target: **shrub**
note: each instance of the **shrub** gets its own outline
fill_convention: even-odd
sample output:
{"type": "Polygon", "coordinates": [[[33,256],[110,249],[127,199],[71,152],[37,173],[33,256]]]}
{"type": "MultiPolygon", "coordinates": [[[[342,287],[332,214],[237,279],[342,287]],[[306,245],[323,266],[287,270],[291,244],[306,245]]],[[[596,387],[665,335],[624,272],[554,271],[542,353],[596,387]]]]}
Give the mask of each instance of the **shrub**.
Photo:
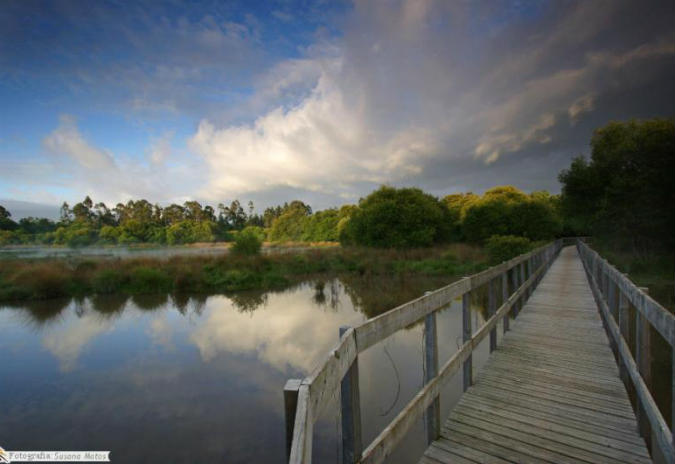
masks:
{"type": "Polygon", "coordinates": [[[172,284],[172,280],[163,270],[141,266],[132,270],[129,283],[130,287],[129,289],[134,293],[152,293],[170,291],[172,284]]]}
{"type": "Polygon", "coordinates": [[[505,236],[494,235],[488,239],[485,246],[492,264],[497,264],[510,259],[527,252],[532,248],[532,244],[528,238],[509,235],[505,236]]]}
{"type": "Polygon", "coordinates": [[[256,255],[260,253],[262,241],[260,232],[257,227],[247,227],[236,235],[232,249],[234,253],[242,255],[256,255]]]}
{"type": "Polygon", "coordinates": [[[125,276],[118,269],[102,269],[94,274],[92,281],[92,286],[95,292],[101,294],[108,294],[118,292],[126,280],[125,276]]]}
{"type": "Polygon", "coordinates": [[[423,247],[444,241],[448,238],[450,226],[449,212],[446,206],[437,199],[416,188],[403,188],[399,189],[383,186],[361,201],[342,231],[340,238],[351,240],[358,245],[388,248],[400,248],[423,247]]]}

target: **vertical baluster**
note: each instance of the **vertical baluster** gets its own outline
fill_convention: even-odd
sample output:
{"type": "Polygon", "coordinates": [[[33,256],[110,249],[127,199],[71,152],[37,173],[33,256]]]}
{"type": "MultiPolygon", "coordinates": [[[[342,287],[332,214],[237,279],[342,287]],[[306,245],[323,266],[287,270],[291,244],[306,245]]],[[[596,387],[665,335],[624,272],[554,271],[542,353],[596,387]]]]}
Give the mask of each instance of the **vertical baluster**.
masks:
{"type": "MultiPolygon", "coordinates": [[[[617,285],[613,285],[613,290],[612,295],[619,295],[613,297],[612,299],[618,313],[618,319],[620,332],[622,337],[627,344],[629,343],[628,322],[628,302],[623,293],[617,285]]],[[[625,385],[628,385],[629,381],[628,373],[623,362],[619,362],[620,375],[625,385]]]]}
{"type": "MultiPolygon", "coordinates": [[[[342,464],[354,464],[361,458],[362,448],[360,401],[358,359],[358,355],[341,382],[341,403],[342,425],[342,464]]],[[[351,327],[342,325],[339,329],[340,338],[351,327]]]]}
{"type": "MultiPolygon", "coordinates": [[[[520,263],[520,286],[522,287],[525,283],[525,263],[520,263]]],[[[525,304],[525,292],[523,292],[523,294],[520,298],[520,309],[522,309],[525,304]]]]}
{"type": "MultiPolygon", "coordinates": [[[[511,275],[513,291],[514,293],[518,290],[519,286],[518,279],[518,271],[517,266],[514,266],[511,270],[511,275]]],[[[514,318],[518,316],[519,310],[519,300],[517,300],[514,304],[513,310],[514,318]]]]}
{"type": "MultiPolygon", "coordinates": [[[[502,276],[502,305],[506,303],[508,299],[509,295],[508,284],[508,276],[509,270],[505,270],[502,276]]],[[[510,310],[503,318],[503,330],[505,334],[509,329],[509,323],[510,323],[509,319],[511,312],[510,310]]]]}
{"type": "MultiPolygon", "coordinates": [[[[495,314],[496,310],[496,293],[495,284],[496,278],[494,278],[489,281],[488,286],[488,318],[490,318],[495,314]]],[[[490,353],[496,349],[497,345],[497,325],[490,331],[489,340],[489,349],[490,353]]]]}
{"type": "MultiPolygon", "coordinates": [[[[425,381],[426,385],[438,375],[438,355],[437,336],[436,313],[432,312],[425,317],[424,341],[425,347],[424,365],[425,381]]],[[[440,436],[440,394],[430,404],[425,413],[425,418],[428,444],[430,444],[440,436]]]]}
{"type": "MultiPolygon", "coordinates": [[[[462,315],[463,325],[462,336],[463,344],[470,340],[472,336],[471,317],[471,291],[465,292],[462,297],[462,315]]],[[[463,390],[466,391],[472,384],[472,356],[470,353],[463,365],[463,390]]]]}
{"type": "MultiPolygon", "coordinates": [[[[635,310],[635,358],[638,369],[645,384],[650,391],[652,387],[651,362],[651,347],[650,324],[643,314],[641,305],[636,305],[635,310]]],[[[651,444],[651,429],[647,415],[639,399],[637,401],[638,405],[636,413],[640,433],[647,442],[651,444]]],[[[639,287],[644,293],[648,293],[648,288],[644,287],[639,287]]],[[[641,299],[640,302],[645,301],[641,299]]]]}
{"type": "Polygon", "coordinates": [[[286,443],[286,462],[289,459],[291,450],[293,435],[295,419],[297,407],[298,393],[301,382],[301,379],[289,379],[284,387],[284,399],[285,421],[286,443]]]}

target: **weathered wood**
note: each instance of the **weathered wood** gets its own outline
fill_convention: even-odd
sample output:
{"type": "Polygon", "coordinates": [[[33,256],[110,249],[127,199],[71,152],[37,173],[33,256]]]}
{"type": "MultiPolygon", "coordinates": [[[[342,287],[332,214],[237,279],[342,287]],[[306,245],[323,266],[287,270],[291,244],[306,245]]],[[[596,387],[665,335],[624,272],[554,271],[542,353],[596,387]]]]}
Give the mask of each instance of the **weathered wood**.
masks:
{"type": "MultiPolygon", "coordinates": [[[[437,336],[436,313],[432,313],[427,315],[425,319],[424,340],[425,349],[424,364],[424,371],[425,383],[429,383],[438,373],[438,349],[437,336]]],[[[440,413],[440,396],[438,396],[430,404],[425,413],[425,420],[428,445],[437,439],[440,433],[441,424],[440,413]]]]}
{"type": "MultiPolygon", "coordinates": [[[[341,403],[341,416],[342,460],[342,464],[353,464],[357,462],[360,457],[362,450],[361,416],[359,379],[358,356],[356,356],[351,366],[341,381],[340,393],[341,403]]],[[[340,338],[349,330],[353,332],[352,328],[348,326],[342,326],[339,330],[340,338]]]]}
{"type": "MultiPolygon", "coordinates": [[[[608,345],[608,339],[596,304],[582,265],[573,249],[567,249],[562,261],[551,267],[546,261],[540,263],[533,259],[529,277],[472,336],[471,342],[474,347],[487,336],[499,319],[506,316],[517,300],[529,292],[530,298],[518,318],[504,336],[500,347],[491,355],[472,388],[465,392],[441,432],[441,437],[432,444],[426,456],[441,463],[461,462],[456,456],[476,462],[563,463],[651,463],[645,444],[638,435],[635,417],[617,367],[608,345]]],[[[523,271],[520,265],[515,271],[523,271]]]]}
{"type": "MultiPolygon", "coordinates": [[[[466,292],[462,298],[462,319],[463,323],[462,336],[463,343],[469,342],[472,336],[471,311],[470,307],[471,305],[471,292],[466,292]]],[[[472,355],[469,354],[463,364],[463,391],[466,391],[472,384],[472,355]]]]}
{"type": "MultiPolygon", "coordinates": [[[[590,263],[590,269],[596,267],[609,276],[618,286],[620,290],[629,301],[638,311],[644,315],[649,322],[672,347],[675,343],[675,316],[655,301],[632,282],[624,275],[613,267],[592,250],[584,243],[580,241],[579,246],[580,253],[585,263],[590,263]]],[[[597,285],[600,289],[602,283],[596,278],[597,285]]]]}
{"type": "Polygon", "coordinates": [[[342,335],[338,344],[324,359],[324,360],[308,377],[303,380],[303,385],[307,385],[309,389],[311,420],[315,421],[330,397],[334,395],[340,385],[343,378],[354,362],[357,356],[356,343],[354,329],[349,329],[342,335]]]}
{"type": "MultiPolygon", "coordinates": [[[[629,338],[628,328],[628,301],[619,289],[618,294],[618,298],[615,298],[618,315],[619,328],[622,336],[626,342],[629,338]]],[[[621,378],[624,384],[628,385],[629,380],[625,365],[621,362],[618,362],[621,374],[621,378]]]]}
{"type": "MultiPolygon", "coordinates": [[[[488,318],[492,317],[496,311],[496,292],[495,279],[491,279],[488,284],[488,318]]],[[[497,346],[497,331],[496,327],[490,331],[489,342],[489,353],[493,352],[497,346]]]]}
{"type": "Polygon", "coordinates": [[[469,291],[471,287],[471,278],[466,278],[457,281],[447,286],[411,301],[367,321],[355,328],[356,334],[356,343],[359,353],[396,332],[416,322],[432,312],[446,305],[454,299],[469,291]]]}
{"type": "MultiPolygon", "coordinates": [[[[635,312],[635,359],[640,373],[648,389],[651,391],[652,386],[651,367],[651,331],[649,323],[646,319],[637,309],[635,312]]],[[[636,410],[638,425],[641,434],[649,443],[651,440],[651,429],[644,408],[638,402],[636,410]]],[[[647,287],[639,287],[644,293],[648,293],[647,287]]]]}
{"type": "Polygon", "coordinates": [[[462,362],[466,360],[472,349],[472,342],[466,342],[442,367],[438,376],[425,385],[396,417],[375,439],[364,451],[361,463],[381,463],[390,455],[394,448],[401,440],[430,403],[439,395],[442,387],[460,367],[462,362]]]}
{"type": "Polygon", "coordinates": [[[638,370],[638,367],[633,359],[629,348],[625,341],[621,336],[620,330],[617,324],[613,321],[607,304],[600,294],[595,279],[591,279],[591,288],[596,297],[596,301],[606,322],[609,332],[614,340],[634,386],[639,401],[643,407],[650,422],[651,428],[661,452],[668,462],[673,462],[675,455],[673,448],[673,440],[672,431],[669,429],[638,370]]]}
{"type": "MultiPolygon", "coordinates": [[[[431,379],[420,393],[420,398],[413,408],[415,417],[438,398],[440,385],[463,363],[466,388],[471,382],[471,351],[491,330],[496,334],[496,325],[499,319],[509,314],[516,300],[522,301],[526,292],[533,288],[540,273],[533,274],[531,279],[522,279],[518,288],[475,335],[471,333],[470,314],[470,291],[496,278],[506,279],[505,274],[510,268],[515,275],[517,266],[523,271],[525,262],[549,256],[554,257],[559,249],[559,241],[495,266],[475,275],[465,278],[398,307],[382,315],[367,321],[354,329],[345,329],[336,347],[310,375],[303,379],[298,389],[289,462],[296,463],[311,461],[312,428],[328,398],[334,395],[339,384],[341,389],[346,385],[350,390],[342,395],[351,406],[343,409],[343,418],[355,431],[351,447],[355,450],[351,458],[348,452],[343,452],[343,456],[354,461],[358,459],[360,433],[355,432],[360,426],[358,415],[358,380],[358,367],[357,358],[359,353],[396,332],[434,313],[439,309],[448,305],[458,296],[463,296],[463,313],[467,312],[463,329],[464,345],[446,364],[440,373],[431,379]],[[418,406],[425,402],[423,409],[418,406]]],[[[369,447],[377,455],[383,448],[388,454],[387,447],[399,439],[397,432],[409,428],[411,418],[401,417],[397,422],[391,424],[392,436],[380,442],[386,444],[385,448],[369,447]]],[[[408,406],[413,406],[414,400],[408,406]]]]}
{"type": "MultiPolygon", "coordinates": [[[[513,291],[517,290],[519,286],[519,274],[517,268],[513,267],[511,270],[512,285],[513,291]]],[[[520,302],[517,302],[514,306],[514,310],[513,312],[514,318],[517,317],[520,309],[520,302]]]]}
{"type": "Polygon", "coordinates": [[[313,422],[311,416],[309,392],[309,385],[301,384],[298,391],[296,414],[293,432],[293,437],[290,456],[289,463],[294,464],[306,464],[311,463],[313,422]]]}
{"type": "Polygon", "coordinates": [[[293,432],[297,407],[298,393],[302,380],[303,379],[289,379],[284,386],[284,407],[286,431],[286,459],[289,460],[293,438],[293,432]]]}
{"type": "MultiPolygon", "coordinates": [[[[507,269],[502,275],[501,281],[502,285],[502,302],[507,301],[509,296],[508,283],[508,275],[509,271],[507,269]]],[[[503,329],[504,335],[507,331],[508,333],[510,322],[508,314],[503,320],[503,329]]]]}

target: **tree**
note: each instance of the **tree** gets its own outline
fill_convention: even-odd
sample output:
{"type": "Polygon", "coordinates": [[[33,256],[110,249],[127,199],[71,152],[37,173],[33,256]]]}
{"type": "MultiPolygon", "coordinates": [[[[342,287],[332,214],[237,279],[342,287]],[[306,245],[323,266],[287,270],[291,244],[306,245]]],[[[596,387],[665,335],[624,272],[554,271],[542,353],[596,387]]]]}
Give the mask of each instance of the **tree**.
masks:
{"type": "Polygon", "coordinates": [[[297,241],[302,240],[302,235],[308,224],[308,217],[311,213],[311,207],[305,204],[301,201],[294,201],[289,205],[284,206],[285,211],[273,222],[269,236],[271,241],[297,241]]]}
{"type": "Polygon", "coordinates": [[[0,230],[11,231],[17,229],[18,225],[11,218],[11,213],[7,209],[0,205],[0,230]]]}
{"type": "Polygon", "coordinates": [[[383,186],[359,202],[358,209],[354,211],[346,226],[343,236],[355,244],[369,246],[392,248],[401,248],[427,246],[447,240],[449,229],[449,214],[446,206],[436,198],[416,188],[396,188],[383,186]]]}
{"type": "Polygon", "coordinates": [[[591,156],[590,161],[580,157],[574,160],[569,168],[560,172],[559,179],[562,185],[561,209],[572,225],[588,233],[614,241],[616,246],[627,246],[637,253],[661,250],[673,251],[675,247],[675,184],[672,178],[675,167],[675,121],[671,119],[652,119],[642,121],[612,122],[594,132],[591,141],[591,156]]]}
{"type": "Polygon", "coordinates": [[[560,232],[560,220],[552,199],[547,193],[539,192],[529,195],[512,186],[499,186],[488,190],[482,197],[475,197],[465,204],[462,210],[463,218],[461,225],[462,235],[467,241],[484,243],[492,235],[525,237],[531,240],[540,240],[554,238],[560,232]]]}

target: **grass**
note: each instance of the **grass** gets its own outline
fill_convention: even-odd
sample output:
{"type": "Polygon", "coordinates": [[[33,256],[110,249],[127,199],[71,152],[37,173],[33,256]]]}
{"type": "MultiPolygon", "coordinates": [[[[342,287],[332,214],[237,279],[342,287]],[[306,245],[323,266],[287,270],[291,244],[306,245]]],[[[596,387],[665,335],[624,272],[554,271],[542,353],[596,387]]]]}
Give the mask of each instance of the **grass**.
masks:
{"type": "Polygon", "coordinates": [[[215,294],[249,290],[266,290],[282,288],[311,276],[319,274],[347,274],[359,277],[412,275],[459,276],[474,273],[486,267],[488,258],[480,248],[462,244],[454,244],[444,247],[404,250],[326,247],[299,252],[251,256],[230,254],[218,257],[192,256],[175,257],[165,260],[151,258],[82,260],[72,261],[60,259],[26,260],[4,260],[0,269],[0,301],[19,300],[36,300],[67,296],[84,296],[114,294],[138,295],[174,292],[215,294]]]}

